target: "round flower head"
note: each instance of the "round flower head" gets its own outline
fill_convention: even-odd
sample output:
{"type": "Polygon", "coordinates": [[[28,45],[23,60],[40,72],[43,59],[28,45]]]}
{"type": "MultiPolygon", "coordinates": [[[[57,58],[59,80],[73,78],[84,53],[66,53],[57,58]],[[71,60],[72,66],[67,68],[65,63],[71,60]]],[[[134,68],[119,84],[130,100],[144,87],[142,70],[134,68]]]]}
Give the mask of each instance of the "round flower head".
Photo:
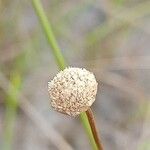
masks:
{"type": "Polygon", "coordinates": [[[97,91],[97,83],[94,75],[90,72],[85,69],[79,68],[69,67],[71,68],[67,68],[57,74],[52,81],[48,82],[48,91],[50,96],[51,102],[52,107],[56,110],[62,113],[67,114],[71,116],[75,116],[81,113],[82,112],[89,110],[88,109],[92,104],[95,100],[96,95],[97,91]]]}

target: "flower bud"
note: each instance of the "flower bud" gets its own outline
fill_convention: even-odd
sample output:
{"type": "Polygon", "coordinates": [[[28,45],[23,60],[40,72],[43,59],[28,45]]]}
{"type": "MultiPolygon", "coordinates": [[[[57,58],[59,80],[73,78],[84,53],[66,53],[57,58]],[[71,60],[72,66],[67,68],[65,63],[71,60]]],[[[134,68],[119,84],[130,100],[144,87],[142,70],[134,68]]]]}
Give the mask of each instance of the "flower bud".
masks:
{"type": "Polygon", "coordinates": [[[48,91],[50,96],[51,104],[51,105],[56,111],[73,116],[79,115],[82,112],[84,112],[88,110],[88,109],[92,104],[95,100],[96,95],[97,91],[97,87],[98,83],[97,83],[94,75],[90,72],[85,69],[79,68],[70,67],[65,69],[64,70],[59,72],[54,78],[54,79],[49,82],[48,83],[48,91]]]}

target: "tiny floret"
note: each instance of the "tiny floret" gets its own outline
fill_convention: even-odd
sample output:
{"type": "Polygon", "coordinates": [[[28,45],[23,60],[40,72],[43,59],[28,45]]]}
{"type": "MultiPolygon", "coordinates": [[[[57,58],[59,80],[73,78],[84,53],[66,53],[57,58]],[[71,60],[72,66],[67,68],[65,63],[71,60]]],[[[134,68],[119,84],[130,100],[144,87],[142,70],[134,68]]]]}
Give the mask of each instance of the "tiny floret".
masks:
{"type": "Polygon", "coordinates": [[[54,79],[49,82],[48,83],[48,90],[51,102],[51,105],[55,110],[68,115],[73,116],[79,115],[82,112],[84,112],[88,110],[88,109],[92,104],[95,100],[96,95],[97,91],[97,87],[98,83],[96,81],[94,74],[90,72],[85,69],[72,67],[71,67],[64,69],[65,70],[59,72],[54,78],[54,79]]]}

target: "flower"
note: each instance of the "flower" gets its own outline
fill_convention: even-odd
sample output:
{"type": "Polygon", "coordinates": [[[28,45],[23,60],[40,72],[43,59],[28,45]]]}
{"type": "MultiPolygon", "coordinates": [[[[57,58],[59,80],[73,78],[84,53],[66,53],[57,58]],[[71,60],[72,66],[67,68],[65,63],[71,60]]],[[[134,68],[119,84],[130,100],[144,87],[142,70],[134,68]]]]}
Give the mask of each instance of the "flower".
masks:
{"type": "Polygon", "coordinates": [[[97,83],[94,75],[90,72],[85,69],[72,67],[71,67],[64,69],[65,70],[59,72],[54,78],[54,79],[49,82],[48,83],[48,90],[51,101],[51,105],[56,111],[73,116],[79,115],[82,112],[84,112],[88,110],[88,109],[92,104],[95,100],[96,95],[97,91],[97,87],[98,83],[97,83]]]}

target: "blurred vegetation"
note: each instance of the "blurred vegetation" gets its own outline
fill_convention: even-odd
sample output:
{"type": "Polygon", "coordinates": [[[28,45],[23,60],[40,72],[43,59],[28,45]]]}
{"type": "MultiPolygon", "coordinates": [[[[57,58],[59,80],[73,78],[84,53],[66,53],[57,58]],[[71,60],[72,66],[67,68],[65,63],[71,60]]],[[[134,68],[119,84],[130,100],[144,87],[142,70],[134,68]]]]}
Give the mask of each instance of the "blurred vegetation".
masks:
{"type": "MultiPolygon", "coordinates": [[[[129,149],[146,150],[150,149],[149,140],[150,135],[149,130],[150,115],[148,110],[150,109],[149,100],[150,80],[149,82],[150,68],[149,37],[150,33],[149,28],[150,4],[149,0],[128,1],[121,0],[101,1],[84,0],[78,1],[66,1],[52,0],[50,1],[42,0],[43,5],[49,20],[51,20],[51,25],[57,40],[68,63],[74,66],[85,67],[95,73],[99,83],[103,85],[98,92],[97,101],[93,107],[96,113],[96,118],[101,129],[105,148],[108,149],[129,149]]],[[[43,32],[34,13],[31,1],[25,0],[21,1],[17,0],[0,0],[0,70],[14,87],[8,86],[8,94],[4,94],[1,82],[0,83],[0,143],[6,150],[15,149],[20,144],[25,143],[24,139],[22,143],[17,142],[18,134],[16,128],[20,126],[18,122],[22,113],[18,108],[21,100],[18,96],[24,93],[39,111],[38,104],[41,108],[41,113],[44,117],[50,116],[49,123],[59,128],[62,123],[57,115],[49,112],[49,106],[45,107],[45,103],[48,99],[45,95],[44,90],[37,84],[44,83],[45,86],[50,73],[50,79],[57,72],[56,65],[54,61],[48,45],[42,32],[43,32]],[[29,86],[31,89],[24,89],[29,86]],[[42,93],[40,97],[37,93],[42,93]],[[34,94],[38,95],[35,99],[34,94]],[[52,119],[54,115],[56,119],[52,119]]],[[[81,142],[76,140],[74,135],[79,134],[82,138],[84,133],[80,133],[78,124],[72,129],[70,124],[63,126],[63,130],[57,130],[63,135],[65,139],[73,139],[69,141],[76,149],[87,149],[87,139],[81,139],[81,142]],[[67,130],[76,130],[72,133],[67,130]]],[[[56,149],[53,147],[51,148],[52,143],[47,142],[43,143],[48,146],[42,149],[56,149]]],[[[32,144],[28,141],[25,145],[35,146],[37,144],[32,144]]],[[[28,137],[35,135],[27,133],[28,137]]],[[[39,145],[33,149],[40,147],[40,139],[39,145]]],[[[28,149],[26,146],[21,149],[28,149]]]]}
{"type": "MultiPolygon", "coordinates": [[[[4,134],[4,150],[10,150],[12,148],[13,138],[15,124],[17,116],[18,101],[18,92],[17,94],[11,86],[8,90],[8,92],[9,94],[6,100],[5,106],[6,105],[5,117],[5,121],[4,125],[5,123],[4,134]]],[[[19,90],[20,88],[21,83],[20,76],[18,73],[12,73],[10,81],[11,83],[15,88],[15,89],[19,90]]]]}

